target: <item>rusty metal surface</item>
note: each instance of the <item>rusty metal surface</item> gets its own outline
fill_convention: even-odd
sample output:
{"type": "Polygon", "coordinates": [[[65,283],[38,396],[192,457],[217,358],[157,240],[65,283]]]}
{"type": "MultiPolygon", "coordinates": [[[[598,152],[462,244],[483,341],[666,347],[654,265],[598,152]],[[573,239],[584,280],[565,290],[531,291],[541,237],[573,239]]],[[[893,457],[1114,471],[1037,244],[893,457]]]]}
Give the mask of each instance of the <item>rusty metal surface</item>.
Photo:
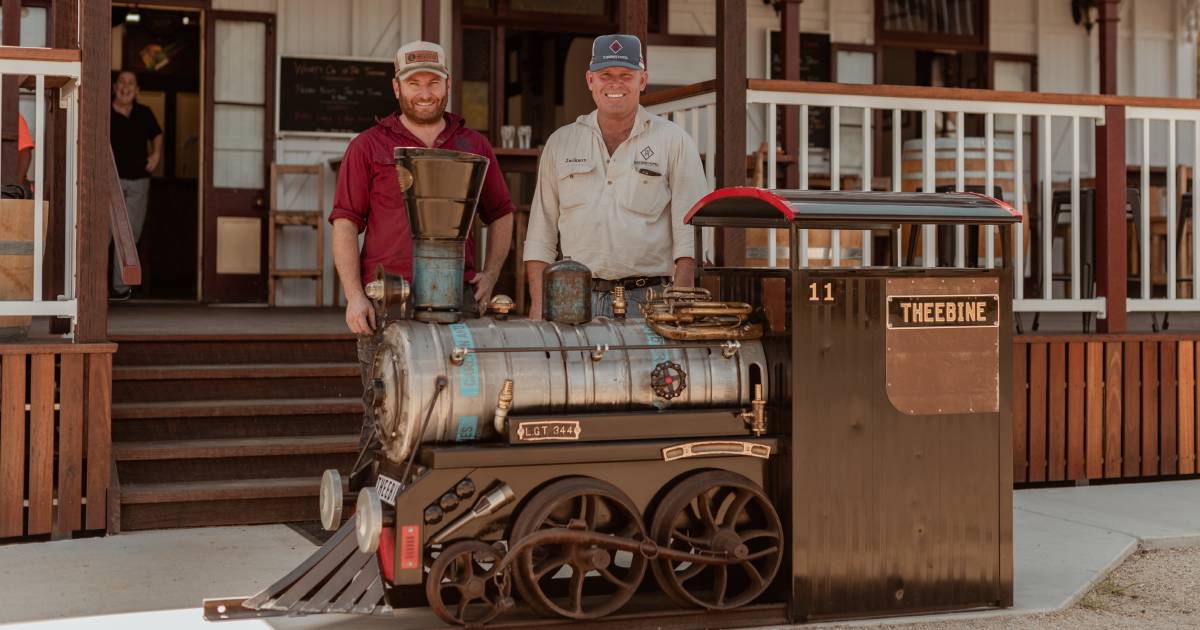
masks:
{"type": "Polygon", "coordinates": [[[461,319],[463,306],[464,241],[424,239],[413,239],[413,280],[412,293],[413,317],[418,320],[439,323],[453,323],[461,319]]]}
{"type": "Polygon", "coordinates": [[[885,371],[888,398],[896,409],[909,415],[998,412],[1000,391],[999,350],[998,278],[912,278],[886,279],[887,320],[885,371]]]}
{"type": "MultiPolygon", "coordinates": [[[[888,398],[886,382],[886,278],[937,277],[926,271],[806,270],[795,272],[800,290],[792,292],[793,338],[792,533],[792,611],[797,620],[832,617],[840,618],[1003,605],[1011,600],[1011,485],[1002,474],[1012,463],[999,455],[1011,440],[1009,418],[1001,413],[907,415],[895,409],[888,398]],[[832,282],[832,300],[825,300],[824,283],[832,282]],[[813,301],[809,283],[816,283],[818,299],[813,301]]],[[[1006,412],[1010,373],[1004,371],[1005,345],[1010,343],[1008,311],[1002,309],[1000,327],[1000,409],[1006,412]]],[[[974,272],[1008,287],[1006,270],[974,272]]],[[[938,269],[935,274],[963,278],[970,274],[938,269]]],[[[1001,288],[1000,304],[1010,298],[1001,288]]]]}
{"type": "Polygon", "coordinates": [[[543,318],[548,321],[566,324],[583,324],[592,320],[591,286],[592,276],[589,268],[579,262],[567,258],[547,265],[543,272],[543,318]]]}

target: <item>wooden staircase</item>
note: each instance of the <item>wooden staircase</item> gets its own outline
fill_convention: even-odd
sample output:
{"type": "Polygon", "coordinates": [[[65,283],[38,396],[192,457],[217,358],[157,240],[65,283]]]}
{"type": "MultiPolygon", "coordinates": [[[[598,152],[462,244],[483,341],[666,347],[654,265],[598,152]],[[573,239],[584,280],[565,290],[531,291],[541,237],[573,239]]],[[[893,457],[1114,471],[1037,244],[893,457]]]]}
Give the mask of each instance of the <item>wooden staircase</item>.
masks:
{"type": "Polygon", "coordinates": [[[113,451],[117,469],[121,530],[286,522],[318,519],[317,487],[323,470],[336,467],[346,476],[356,456],[361,418],[361,383],[352,335],[219,335],[205,336],[120,338],[113,369],[112,409],[113,451]]]}

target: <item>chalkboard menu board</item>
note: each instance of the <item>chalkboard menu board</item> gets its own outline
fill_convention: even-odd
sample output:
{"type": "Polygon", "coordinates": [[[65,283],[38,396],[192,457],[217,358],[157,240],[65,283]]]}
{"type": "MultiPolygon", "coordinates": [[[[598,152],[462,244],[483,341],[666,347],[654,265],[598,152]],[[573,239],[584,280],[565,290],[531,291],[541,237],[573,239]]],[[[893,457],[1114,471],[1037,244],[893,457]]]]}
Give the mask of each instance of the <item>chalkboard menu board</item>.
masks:
{"type": "Polygon", "coordinates": [[[281,132],[360,132],[375,124],[376,117],[383,117],[399,109],[392,87],[393,66],[391,62],[360,60],[286,57],[281,58],[279,78],[279,128],[281,132]]]}

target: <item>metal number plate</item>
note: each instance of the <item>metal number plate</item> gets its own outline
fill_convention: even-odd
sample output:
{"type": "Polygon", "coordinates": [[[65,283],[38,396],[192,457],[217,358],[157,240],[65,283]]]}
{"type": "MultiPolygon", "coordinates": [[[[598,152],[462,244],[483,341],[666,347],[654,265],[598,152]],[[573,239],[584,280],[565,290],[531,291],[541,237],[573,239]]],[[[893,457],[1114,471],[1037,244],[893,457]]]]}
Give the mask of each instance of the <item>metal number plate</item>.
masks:
{"type": "Polygon", "coordinates": [[[396,480],[381,474],[377,478],[376,489],[382,502],[394,507],[396,498],[401,484],[396,480]]]}

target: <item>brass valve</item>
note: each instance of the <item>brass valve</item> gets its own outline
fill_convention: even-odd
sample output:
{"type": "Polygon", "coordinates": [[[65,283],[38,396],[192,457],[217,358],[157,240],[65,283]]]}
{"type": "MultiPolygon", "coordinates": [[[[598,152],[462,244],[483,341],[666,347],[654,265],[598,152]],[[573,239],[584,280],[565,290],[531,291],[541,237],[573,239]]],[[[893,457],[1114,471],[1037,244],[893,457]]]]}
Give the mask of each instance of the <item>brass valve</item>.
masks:
{"type": "Polygon", "coordinates": [[[512,379],[506,379],[499,394],[495,410],[494,421],[494,427],[497,433],[503,435],[506,430],[506,423],[509,410],[512,406],[513,398],[514,384],[512,379]]]}
{"type": "Polygon", "coordinates": [[[488,310],[495,314],[497,320],[506,320],[509,314],[514,307],[514,301],[507,295],[499,294],[492,297],[489,303],[488,310]]]}
{"type": "Polygon", "coordinates": [[[755,396],[751,403],[751,410],[743,411],[740,415],[741,419],[748,425],[755,436],[761,436],[766,432],[765,419],[765,400],[762,399],[762,388],[761,384],[755,384],[755,396]]]}
{"type": "Polygon", "coordinates": [[[612,306],[614,318],[621,319],[625,319],[627,308],[627,304],[625,296],[625,290],[623,286],[618,285],[613,288],[612,293],[612,306]]]}

